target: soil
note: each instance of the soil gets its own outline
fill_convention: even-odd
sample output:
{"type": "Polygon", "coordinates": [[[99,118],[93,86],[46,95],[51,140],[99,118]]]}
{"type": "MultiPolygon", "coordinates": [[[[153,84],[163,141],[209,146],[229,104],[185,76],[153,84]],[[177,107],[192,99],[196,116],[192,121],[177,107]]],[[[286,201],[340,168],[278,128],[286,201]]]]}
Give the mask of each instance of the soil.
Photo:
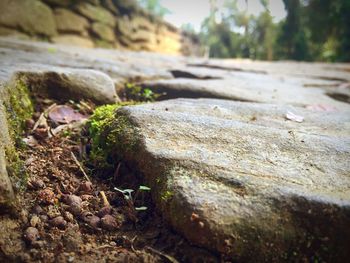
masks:
{"type": "MultiPolygon", "coordinates": [[[[26,136],[31,135],[28,145],[20,151],[20,157],[24,162],[28,179],[26,187],[19,192],[17,209],[6,215],[0,215],[0,262],[7,262],[194,262],[216,262],[225,261],[220,256],[191,244],[171,229],[154,208],[149,191],[137,191],[142,183],[142,175],[131,164],[124,162],[117,163],[113,173],[102,176],[100,172],[93,169],[87,160],[88,138],[79,125],[52,136],[51,131],[60,124],[50,121],[45,125],[41,124],[33,131],[33,125],[38,121],[39,117],[55,101],[38,99],[33,119],[26,122],[28,130],[26,136]],[[114,186],[120,189],[133,189],[132,198],[128,200],[125,195],[115,190],[114,186]],[[136,211],[135,207],[142,207],[147,210],[136,211]]],[[[83,104],[66,103],[66,106],[77,108],[84,115],[91,114],[94,105],[88,102],[83,104]]]]}

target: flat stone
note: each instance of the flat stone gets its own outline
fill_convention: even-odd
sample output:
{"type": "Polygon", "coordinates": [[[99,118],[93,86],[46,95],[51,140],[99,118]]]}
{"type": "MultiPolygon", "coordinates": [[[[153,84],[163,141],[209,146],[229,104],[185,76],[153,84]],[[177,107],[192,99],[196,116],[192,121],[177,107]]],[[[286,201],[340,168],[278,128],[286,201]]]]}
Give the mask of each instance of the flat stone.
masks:
{"type": "Polygon", "coordinates": [[[72,34],[64,34],[51,38],[51,40],[52,42],[58,44],[70,45],[83,47],[88,48],[93,48],[94,46],[94,44],[90,39],[72,34]]]}
{"type": "Polygon", "coordinates": [[[107,10],[99,6],[95,6],[87,3],[80,3],[76,8],[79,13],[89,19],[96,22],[100,22],[113,27],[116,24],[116,20],[112,13],[111,13],[107,10]]]}
{"type": "Polygon", "coordinates": [[[52,36],[56,34],[56,27],[54,18],[53,14],[51,10],[48,6],[41,2],[37,0],[2,0],[0,3],[0,24],[6,26],[14,28],[18,28],[31,35],[40,34],[47,36],[52,36]]]}
{"type": "Polygon", "coordinates": [[[85,18],[76,14],[69,10],[62,8],[58,8],[54,10],[56,24],[59,32],[84,34],[89,25],[88,20],[85,18]]]}
{"type": "Polygon", "coordinates": [[[183,97],[192,98],[217,98],[244,101],[268,103],[285,104],[300,106],[306,106],[314,104],[318,104],[327,105],[339,109],[348,108],[349,104],[343,101],[334,99],[323,89],[319,87],[307,88],[303,86],[303,81],[293,76],[286,78],[281,78],[275,75],[255,73],[251,72],[232,72],[225,74],[217,73],[217,70],[209,71],[204,71],[212,75],[206,75],[210,78],[205,80],[205,74],[187,69],[188,73],[195,76],[191,78],[185,77],[181,77],[173,79],[149,81],[142,83],[143,86],[151,89],[155,92],[164,93],[163,99],[183,97]]]}
{"type": "Polygon", "coordinates": [[[39,66],[39,67],[26,70],[21,70],[18,74],[22,75],[25,80],[32,90],[47,96],[62,100],[71,100],[89,99],[98,104],[104,104],[115,103],[120,100],[116,93],[113,81],[109,76],[101,72],[95,70],[63,68],[53,67],[48,68],[39,66]]]}
{"type": "Polygon", "coordinates": [[[313,256],[318,255],[325,260],[341,260],[350,256],[347,246],[350,241],[350,164],[350,111],[336,112],[317,112],[298,107],[207,99],[196,100],[178,99],[163,102],[123,108],[118,111],[118,116],[131,125],[121,130],[120,137],[123,141],[134,142],[135,148],[120,147],[116,146],[115,150],[124,155],[126,159],[136,162],[145,177],[145,183],[151,187],[154,201],[157,207],[174,228],[195,244],[226,254],[239,261],[260,258],[265,260],[280,261],[293,249],[297,261],[303,258],[305,251],[311,252],[313,256]],[[304,117],[304,121],[300,123],[285,119],[288,111],[304,117]]]}
{"type": "Polygon", "coordinates": [[[109,42],[114,42],[116,39],[114,29],[109,26],[102,23],[96,22],[98,23],[93,23],[92,27],[92,31],[100,38],[109,42]]]}

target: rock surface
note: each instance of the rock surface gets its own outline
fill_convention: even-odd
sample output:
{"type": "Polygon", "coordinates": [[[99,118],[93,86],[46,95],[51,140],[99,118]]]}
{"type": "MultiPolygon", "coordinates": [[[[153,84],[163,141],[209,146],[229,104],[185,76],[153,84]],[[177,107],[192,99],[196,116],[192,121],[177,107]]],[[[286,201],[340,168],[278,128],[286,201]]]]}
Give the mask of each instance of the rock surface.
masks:
{"type": "Polygon", "coordinates": [[[69,10],[61,8],[58,8],[54,10],[56,24],[59,32],[73,33],[75,32],[79,34],[87,34],[86,29],[87,29],[89,24],[87,20],[87,19],[76,14],[69,10]]]}
{"type": "Polygon", "coordinates": [[[136,1],[94,0],[87,1],[67,0],[2,0],[0,3],[0,35],[11,36],[15,36],[21,39],[43,40],[55,43],[72,44],[84,47],[101,47],[114,49],[145,50],[150,50],[163,53],[192,55],[200,53],[199,42],[198,37],[192,34],[184,34],[178,29],[166,22],[147,12],[140,7],[136,1]],[[120,38],[127,39],[127,41],[120,41],[120,38]],[[127,24],[123,23],[126,17],[127,24]],[[136,39],[130,36],[137,35],[136,39]],[[167,45],[163,44],[167,41],[167,45]]]}
{"type": "MultiPolygon", "coordinates": [[[[334,64],[281,62],[277,63],[241,61],[237,60],[221,61],[167,56],[151,53],[124,52],[99,49],[87,49],[42,43],[33,43],[0,37],[0,92],[2,104],[4,87],[21,76],[30,89],[40,91],[42,95],[65,99],[91,99],[100,104],[116,102],[116,88],[122,91],[126,83],[133,82],[150,88],[155,92],[168,92],[161,95],[163,99],[183,97],[192,98],[208,97],[230,99],[180,99],[119,109],[118,115],[126,125],[118,135],[128,142],[132,142],[135,148],[117,145],[115,150],[137,163],[140,171],[144,174],[158,208],[176,229],[195,244],[226,254],[243,261],[253,257],[278,261],[295,256],[284,254],[288,252],[330,261],[350,257],[346,246],[350,241],[350,198],[350,131],[349,80],[348,64],[334,64]]],[[[1,184],[10,186],[0,144],[0,158],[1,184]]],[[[7,126],[0,125],[1,143],[9,140],[7,126]]],[[[75,205],[71,207],[71,214],[78,215],[82,207],[75,205]]],[[[99,227],[99,218],[95,218],[90,224],[99,227]]],[[[6,123],[4,115],[0,115],[0,124],[6,123]]]]}
{"type": "Polygon", "coordinates": [[[52,36],[56,34],[56,26],[53,15],[52,11],[48,6],[37,0],[2,0],[0,3],[0,8],[1,12],[0,19],[0,24],[13,28],[21,28],[25,32],[31,35],[40,34],[47,36],[52,36]]]}
{"type": "Polygon", "coordinates": [[[297,107],[235,102],[206,99],[198,100],[178,99],[151,104],[124,108],[118,111],[118,115],[126,118],[131,128],[125,129],[120,136],[127,141],[136,141],[136,149],[122,147],[116,149],[123,152],[127,158],[136,161],[152,189],[153,197],[163,214],[175,228],[193,242],[222,253],[226,253],[240,260],[246,260],[253,257],[276,260],[282,260],[291,247],[299,254],[305,253],[311,246],[313,253],[334,259],[349,256],[346,247],[350,240],[350,232],[347,226],[350,224],[350,128],[350,110],[334,113],[315,112],[297,107]],[[300,123],[286,120],[285,115],[289,110],[304,117],[304,122],[300,123]],[[327,253],[322,252],[322,246],[329,248],[327,253]]]}
{"type": "Polygon", "coordinates": [[[83,69],[57,68],[53,67],[52,68],[42,69],[36,69],[36,71],[22,71],[25,81],[32,86],[32,90],[41,94],[61,100],[65,100],[74,99],[78,100],[83,98],[91,100],[98,104],[102,104],[115,103],[120,100],[116,93],[113,81],[109,76],[101,72],[93,70],[83,69]]]}

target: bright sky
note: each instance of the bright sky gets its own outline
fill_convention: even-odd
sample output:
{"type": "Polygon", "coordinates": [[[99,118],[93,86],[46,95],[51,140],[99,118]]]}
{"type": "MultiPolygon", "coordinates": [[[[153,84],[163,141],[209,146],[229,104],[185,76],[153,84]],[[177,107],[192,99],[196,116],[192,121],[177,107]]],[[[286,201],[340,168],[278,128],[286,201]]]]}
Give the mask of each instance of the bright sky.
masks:
{"type": "MultiPolygon", "coordinates": [[[[191,23],[196,31],[199,31],[202,21],[209,15],[210,9],[210,0],[161,0],[161,4],[171,12],[171,14],[166,14],[163,18],[178,27],[181,27],[182,24],[191,23]]],[[[274,18],[274,21],[277,22],[284,18],[287,15],[284,9],[284,5],[282,0],[270,0],[270,10],[271,14],[274,18]]],[[[258,15],[263,10],[263,6],[261,5],[260,0],[248,0],[248,14],[258,15]]],[[[238,0],[238,8],[241,10],[245,10],[245,0],[238,0]]],[[[223,4],[224,0],[216,0],[219,7],[223,4]]]]}

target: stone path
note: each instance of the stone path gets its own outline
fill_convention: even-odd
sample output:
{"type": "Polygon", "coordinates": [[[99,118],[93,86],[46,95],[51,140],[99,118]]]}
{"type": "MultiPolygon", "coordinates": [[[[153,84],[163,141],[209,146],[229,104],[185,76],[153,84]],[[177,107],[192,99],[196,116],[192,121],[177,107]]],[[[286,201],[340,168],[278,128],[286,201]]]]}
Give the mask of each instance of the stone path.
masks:
{"type": "MultiPolygon", "coordinates": [[[[226,254],[242,261],[261,258],[279,261],[294,256],[297,261],[306,255],[313,259],[341,261],[350,256],[347,246],[350,242],[350,64],[335,64],[279,62],[274,63],[233,60],[208,60],[166,56],[160,54],[124,52],[99,49],[94,50],[39,43],[24,42],[2,38],[0,42],[0,91],[4,93],[6,84],[21,76],[32,89],[36,89],[47,96],[92,99],[101,104],[118,101],[118,93],[125,83],[135,82],[156,92],[166,92],[159,98],[171,100],[120,109],[117,114],[126,120],[133,132],[119,135],[136,142],[136,150],[116,145],[116,150],[124,154],[125,158],[135,161],[145,176],[146,182],[152,189],[153,197],[158,208],[174,228],[195,244],[226,254]]],[[[1,130],[6,138],[6,128],[2,125],[1,130]]],[[[1,178],[7,178],[2,171],[1,178]]]]}

